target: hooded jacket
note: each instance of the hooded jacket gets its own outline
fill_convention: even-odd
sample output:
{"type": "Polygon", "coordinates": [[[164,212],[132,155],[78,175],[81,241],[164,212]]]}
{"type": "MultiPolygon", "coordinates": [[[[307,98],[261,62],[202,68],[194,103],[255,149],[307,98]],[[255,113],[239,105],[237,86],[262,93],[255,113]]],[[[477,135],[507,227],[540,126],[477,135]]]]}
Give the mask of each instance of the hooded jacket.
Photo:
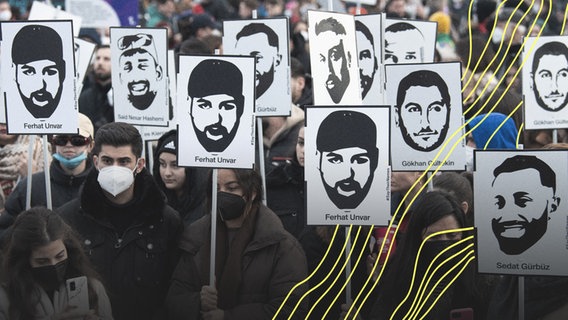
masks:
{"type": "Polygon", "coordinates": [[[167,189],[160,174],[160,167],[159,156],[163,151],[165,143],[166,144],[173,140],[177,150],[177,130],[171,130],[160,137],[157,144],[154,156],[153,172],[153,176],[158,186],[166,195],[168,204],[179,213],[186,227],[204,215],[205,209],[206,188],[208,179],[208,169],[204,168],[185,168],[185,181],[183,186],[184,192],[183,197],[178,197],[175,191],[167,189]]]}
{"type": "MultiPolygon", "coordinates": [[[[231,310],[224,310],[224,319],[228,320],[233,319],[271,319],[293,287],[307,277],[307,266],[305,254],[297,240],[284,230],[280,221],[276,215],[265,206],[261,206],[258,212],[252,239],[246,247],[241,260],[243,266],[232,266],[236,268],[241,268],[241,284],[238,295],[239,305],[231,310]]],[[[200,293],[201,287],[208,284],[209,280],[210,232],[211,219],[210,215],[206,215],[186,229],[180,242],[180,247],[184,253],[174,273],[166,301],[169,319],[200,319],[200,293]]],[[[280,312],[278,318],[287,319],[300,297],[308,290],[304,285],[295,288],[280,312]]],[[[307,307],[305,299],[294,314],[293,319],[304,319],[307,307]]]]}
{"type": "Polygon", "coordinates": [[[177,262],[177,242],[183,226],[177,212],[165,204],[163,195],[150,175],[145,169],[135,176],[133,200],[123,205],[116,205],[108,199],[97,181],[98,171],[94,170],[89,173],[79,197],[58,209],[64,219],[84,240],[85,250],[95,268],[102,277],[111,301],[114,319],[162,319],[162,305],[173,269],[177,262]],[[117,218],[125,227],[123,232],[116,227],[117,218]]]}

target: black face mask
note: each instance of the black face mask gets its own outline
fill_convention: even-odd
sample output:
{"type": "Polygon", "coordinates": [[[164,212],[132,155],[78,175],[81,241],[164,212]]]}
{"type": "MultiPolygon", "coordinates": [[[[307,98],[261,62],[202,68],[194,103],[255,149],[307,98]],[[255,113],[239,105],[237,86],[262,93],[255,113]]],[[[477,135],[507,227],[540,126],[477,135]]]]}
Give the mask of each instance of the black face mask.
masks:
{"type": "Polygon", "coordinates": [[[232,220],[237,218],[241,216],[244,212],[246,206],[246,202],[241,196],[230,193],[224,192],[219,191],[217,195],[217,203],[218,213],[222,221],[232,220]]]}
{"type": "Polygon", "coordinates": [[[65,280],[65,276],[67,267],[68,259],[66,259],[56,264],[39,267],[32,267],[32,273],[36,281],[47,291],[53,291],[59,288],[60,284],[65,280]]]}

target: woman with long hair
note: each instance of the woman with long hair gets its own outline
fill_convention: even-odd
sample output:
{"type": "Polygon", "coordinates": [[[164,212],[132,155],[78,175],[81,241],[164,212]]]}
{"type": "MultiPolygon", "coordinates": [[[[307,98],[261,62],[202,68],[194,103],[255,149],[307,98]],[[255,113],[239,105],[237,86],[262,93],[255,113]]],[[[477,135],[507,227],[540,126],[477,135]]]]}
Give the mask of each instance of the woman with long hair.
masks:
{"type": "MultiPolygon", "coordinates": [[[[256,171],[243,169],[218,169],[217,188],[217,209],[215,275],[215,284],[209,283],[211,215],[206,215],[185,229],[179,246],[184,252],[173,275],[166,302],[168,319],[270,319],[274,317],[280,306],[290,293],[287,302],[276,318],[288,318],[297,302],[307,289],[301,285],[291,292],[292,288],[307,277],[306,258],[297,240],[285,230],[276,214],[261,203],[262,185],[260,176],[256,171]]],[[[305,319],[305,303],[302,303],[293,315],[293,319],[305,319]]]]}
{"type": "Polygon", "coordinates": [[[24,320],[29,319],[112,319],[111,306],[107,295],[95,272],[90,265],[78,239],[68,225],[54,212],[44,207],[35,207],[18,215],[8,235],[4,251],[2,270],[3,281],[0,290],[0,319],[24,320]],[[88,280],[88,293],[89,311],[79,310],[69,303],[69,297],[66,287],[66,279],[86,276],[88,280]]]}
{"type": "Polygon", "coordinates": [[[465,216],[460,206],[452,195],[441,191],[433,191],[424,194],[411,208],[410,217],[406,232],[392,259],[387,262],[387,270],[378,283],[379,294],[369,319],[401,319],[409,316],[408,312],[414,311],[414,317],[428,319],[448,319],[451,309],[470,308],[475,309],[477,319],[482,319],[485,306],[477,286],[473,262],[467,260],[473,257],[473,248],[468,246],[473,244],[473,238],[466,239],[467,233],[455,230],[466,227],[465,216]],[[419,289],[422,284],[426,284],[429,279],[429,284],[425,288],[422,296],[419,289]],[[420,303],[424,303],[423,307],[419,308],[420,303]]]}

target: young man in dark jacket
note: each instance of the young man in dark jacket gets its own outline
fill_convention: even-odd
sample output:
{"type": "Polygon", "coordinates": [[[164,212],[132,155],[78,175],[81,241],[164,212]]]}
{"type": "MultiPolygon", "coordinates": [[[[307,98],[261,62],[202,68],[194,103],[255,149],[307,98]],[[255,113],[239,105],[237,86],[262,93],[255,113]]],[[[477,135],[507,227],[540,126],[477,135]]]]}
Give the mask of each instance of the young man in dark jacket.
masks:
{"type": "Polygon", "coordinates": [[[145,159],[141,157],[142,151],[142,138],[134,127],[126,123],[114,122],[102,126],[96,134],[93,161],[96,169],[89,174],[78,199],[72,201],[60,208],[63,218],[83,237],[86,251],[97,270],[101,275],[110,298],[115,319],[160,319],[162,303],[166,293],[170,277],[177,261],[176,244],[183,227],[177,212],[165,204],[163,193],[158,188],[152,177],[144,167],[145,159]]]}

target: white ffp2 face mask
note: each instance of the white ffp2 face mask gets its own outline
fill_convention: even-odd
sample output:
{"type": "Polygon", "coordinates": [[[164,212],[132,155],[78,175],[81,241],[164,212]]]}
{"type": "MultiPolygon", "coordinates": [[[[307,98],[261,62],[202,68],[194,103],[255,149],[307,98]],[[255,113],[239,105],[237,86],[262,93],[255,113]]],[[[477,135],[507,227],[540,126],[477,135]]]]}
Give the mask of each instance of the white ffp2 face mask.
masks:
{"type": "Polygon", "coordinates": [[[105,167],[99,170],[98,178],[97,180],[102,189],[110,193],[115,197],[129,188],[133,184],[134,180],[134,172],[136,168],[132,171],[126,167],[113,165],[105,167]]]}

